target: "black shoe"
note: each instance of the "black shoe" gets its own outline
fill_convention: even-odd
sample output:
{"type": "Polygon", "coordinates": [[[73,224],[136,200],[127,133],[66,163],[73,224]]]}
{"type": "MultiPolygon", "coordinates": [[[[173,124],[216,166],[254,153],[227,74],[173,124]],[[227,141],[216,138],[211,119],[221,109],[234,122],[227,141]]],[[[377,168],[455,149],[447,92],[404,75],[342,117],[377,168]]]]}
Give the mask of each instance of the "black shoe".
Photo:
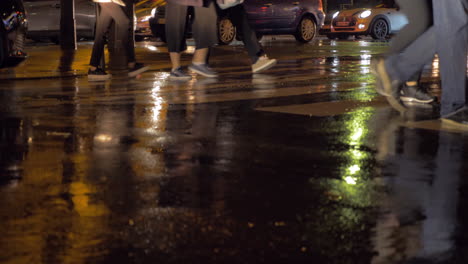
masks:
{"type": "Polygon", "coordinates": [[[414,102],[427,104],[431,103],[435,101],[434,97],[429,95],[425,90],[418,86],[408,86],[405,83],[400,91],[400,97],[401,101],[406,102],[414,102]]]}
{"type": "Polygon", "coordinates": [[[94,70],[89,69],[88,72],[88,80],[91,81],[103,81],[108,80],[110,79],[112,75],[107,73],[102,69],[98,67],[94,70]]]}
{"type": "Polygon", "coordinates": [[[468,129],[468,108],[465,106],[456,111],[449,114],[441,117],[441,121],[446,124],[449,125],[464,129],[468,129]]]}
{"type": "Polygon", "coordinates": [[[142,63],[135,63],[135,65],[134,67],[129,69],[128,76],[130,77],[134,77],[148,70],[149,68],[150,67],[146,66],[142,63]]]}

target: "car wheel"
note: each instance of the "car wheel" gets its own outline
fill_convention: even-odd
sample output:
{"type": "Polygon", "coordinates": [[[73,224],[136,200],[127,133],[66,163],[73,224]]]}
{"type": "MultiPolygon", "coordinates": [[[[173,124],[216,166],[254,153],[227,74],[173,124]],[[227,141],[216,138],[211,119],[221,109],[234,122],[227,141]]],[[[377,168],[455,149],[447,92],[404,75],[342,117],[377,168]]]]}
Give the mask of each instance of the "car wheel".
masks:
{"type": "Polygon", "coordinates": [[[350,35],[346,34],[339,34],[338,33],[337,38],[341,40],[345,40],[349,39],[350,35]]]}
{"type": "Polygon", "coordinates": [[[5,39],[2,32],[0,32],[0,68],[1,68],[5,65],[6,57],[5,41],[5,39]]]}
{"type": "Polygon", "coordinates": [[[387,36],[389,32],[389,27],[387,23],[384,19],[378,19],[373,23],[371,31],[371,37],[374,39],[380,40],[384,40],[387,36]]]}
{"type": "Polygon", "coordinates": [[[309,42],[315,37],[317,28],[316,25],[315,21],[310,17],[303,17],[300,22],[294,35],[297,41],[305,43],[309,42]]]}
{"type": "Polygon", "coordinates": [[[225,17],[219,20],[218,25],[218,34],[219,44],[222,45],[227,45],[231,43],[235,38],[236,32],[236,30],[232,22],[229,18],[225,17]]]}

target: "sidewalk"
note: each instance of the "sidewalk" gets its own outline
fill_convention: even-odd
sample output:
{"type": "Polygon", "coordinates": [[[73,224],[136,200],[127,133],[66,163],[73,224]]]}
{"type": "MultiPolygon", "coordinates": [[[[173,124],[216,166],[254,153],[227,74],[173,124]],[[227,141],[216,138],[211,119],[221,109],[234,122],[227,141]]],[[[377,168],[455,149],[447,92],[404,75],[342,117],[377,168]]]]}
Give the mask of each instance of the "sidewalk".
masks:
{"type": "MultiPolygon", "coordinates": [[[[64,53],[61,49],[59,45],[50,45],[44,44],[32,45],[28,45],[26,49],[29,57],[21,64],[14,68],[10,68],[0,69],[0,80],[25,79],[59,78],[66,77],[70,77],[85,76],[87,73],[92,46],[92,42],[79,42],[77,50],[69,54],[64,53]]],[[[170,68],[169,58],[165,46],[160,47],[151,42],[141,42],[136,44],[136,48],[137,60],[151,66],[151,70],[157,70],[170,68]]]]}

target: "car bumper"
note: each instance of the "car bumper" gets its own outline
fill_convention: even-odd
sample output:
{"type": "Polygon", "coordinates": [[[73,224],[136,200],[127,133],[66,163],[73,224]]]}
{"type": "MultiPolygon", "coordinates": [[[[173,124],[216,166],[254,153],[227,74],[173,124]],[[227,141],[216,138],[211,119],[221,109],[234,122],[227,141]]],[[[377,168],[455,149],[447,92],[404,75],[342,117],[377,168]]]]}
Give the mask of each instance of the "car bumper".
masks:
{"type": "Polygon", "coordinates": [[[368,34],[369,30],[370,21],[365,19],[357,19],[354,23],[354,20],[351,25],[338,25],[336,24],[340,22],[334,22],[330,27],[330,33],[343,33],[359,35],[363,35],[368,34]]]}

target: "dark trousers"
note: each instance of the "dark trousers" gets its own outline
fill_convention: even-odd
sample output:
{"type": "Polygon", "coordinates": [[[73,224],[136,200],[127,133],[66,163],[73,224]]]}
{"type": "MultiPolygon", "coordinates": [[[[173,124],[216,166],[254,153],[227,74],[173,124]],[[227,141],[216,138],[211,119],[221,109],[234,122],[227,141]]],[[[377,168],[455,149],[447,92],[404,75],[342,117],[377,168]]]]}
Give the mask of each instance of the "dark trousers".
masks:
{"type": "MultiPolygon", "coordinates": [[[[178,53],[186,50],[187,15],[189,6],[180,5],[169,1],[166,7],[166,11],[165,15],[166,19],[165,29],[168,48],[169,52],[176,52],[178,53]]],[[[196,49],[201,49],[208,48],[218,43],[217,34],[217,17],[214,2],[210,2],[207,7],[193,7],[194,11],[194,16],[192,26],[192,31],[196,46],[196,49]]]]}
{"type": "Polygon", "coordinates": [[[426,31],[406,48],[402,53],[389,56],[386,60],[385,63],[391,78],[400,81],[406,81],[410,78],[427,64],[433,60],[435,54],[438,54],[440,72],[442,84],[441,115],[444,116],[466,105],[467,65],[468,31],[468,5],[466,0],[433,0],[434,20],[433,26],[426,31]]]}
{"type": "MultiPolygon", "coordinates": [[[[402,52],[410,44],[431,27],[433,23],[432,8],[432,4],[431,0],[397,0],[398,5],[400,6],[401,10],[407,17],[409,23],[393,38],[391,44],[390,42],[389,54],[396,54],[402,52]]],[[[408,81],[419,81],[422,70],[412,76],[408,81]]]]}
{"type": "Polygon", "coordinates": [[[233,23],[236,28],[241,32],[244,45],[247,50],[253,64],[257,61],[260,56],[264,54],[264,52],[258,40],[255,32],[249,23],[248,19],[247,14],[243,5],[244,4],[240,4],[227,9],[228,14],[230,19],[233,23]]]}
{"type": "Polygon", "coordinates": [[[104,53],[105,37],[113,20],[115,24],[115,41],[114,43],[116,52],[120,49],[125,51],[129,62],[135,62],[135,53],[132,45],[128,45],[130,25],[130,20],[121,6],[113,3],[99,3],[100,11],[96,26],[95,39],[91,56],[90,65],[96,67],[100,65],[100,62],[104,53]]]}

